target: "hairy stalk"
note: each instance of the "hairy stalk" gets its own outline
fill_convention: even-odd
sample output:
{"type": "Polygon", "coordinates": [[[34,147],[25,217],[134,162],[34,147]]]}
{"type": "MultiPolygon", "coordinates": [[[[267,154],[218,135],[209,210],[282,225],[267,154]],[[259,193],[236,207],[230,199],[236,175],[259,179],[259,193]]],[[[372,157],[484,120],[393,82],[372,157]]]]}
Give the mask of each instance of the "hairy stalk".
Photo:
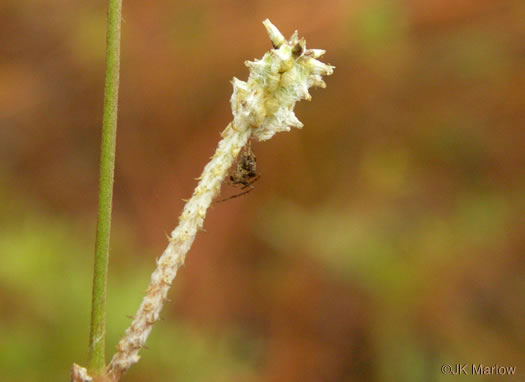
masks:
{"type": "Polygon", "coordinates": [[[104,103],[100,164],[99,197],[96,237],[94,273],[92,295],[92,307],[88,357],[88,370],[94,375],[104,374],[105,362],[105,328],[106,306],[107,274],[109,251],[115,157],[119,79],[121,14],[122,0],[108,0],[106,55],[106,69],[104,103]]]}
{"type": "Polygon", "coordinates": [[[247,142],[250,135],[250,126],[245,124],[234,130],[231,124],[225,131],[228,137],[221,141],[214,155],[203,171],[199,184],[195,190],[192,197],[187,203],[182,214],[179,219],[179,226],[171,233],[169,244],[162,255],[157,261],[157,267],[151,276],[151,280],[145,296],[130,326],[117,346],[117,352],[110,363],[108,373],[112,380],[118,380],[123,373],[133,364],[139,361],[138,351],[144,346],[153,324],[157,321],[171,284],[179,268],[183,265],[186,254],[189,250],[195,238],[197,232],[202,229],[206,211],[220,190],[220,186],[239,151],[247,142]]]}
{"type": "MultiPolygon", "coordinates": [[[[207,210],[220,191],[220,187],[236,157],[251,137],[260,141],[267,140],[280,131],[289,131],[291,127],[302,128],[302,124],[296,117],[293,111],[296,102],[302,99],[312,99],[307,89],[313,86],[326,87],[321,75],[332,75],[333,67],[316,60],[326,52],[318,49],[306,49],[305,39],[299,39],[296,31],[288,41],[268,19],[263,22],[267,30],[274,49],[266,53],[261,60],[245,63],[250,69],[250,75],[247,83],[233,78],[233,92],[231,102],[234,119],[221,134],[222,139],[210,161],[205,167],[191,198],[187,202],[179,219],[179,224],[170,236],[168,246],[158,261],[142,302],[131,324],[118,344],[116,352],[106,370],[106,376],[112,381],[117,381],[140,358],[138,354],[145,344],[153,325],[157,321],[172,282],[178,270],[183,264],[198,231],[202,229],[207,210]]],[[[78,366],[76,370],[79,375],[86,370],[78,366]]],[[[90,378],[83,374],[81,378],[90,378]]]]}

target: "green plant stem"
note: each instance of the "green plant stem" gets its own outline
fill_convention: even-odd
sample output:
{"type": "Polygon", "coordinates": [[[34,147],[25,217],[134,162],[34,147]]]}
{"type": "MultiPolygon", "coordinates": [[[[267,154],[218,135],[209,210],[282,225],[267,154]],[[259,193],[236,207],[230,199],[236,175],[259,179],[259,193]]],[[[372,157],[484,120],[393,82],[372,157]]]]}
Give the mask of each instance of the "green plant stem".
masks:
{"type": "Polygon", "coordinates": [[[105,327],[106,305],[107,275],[109,252],[114,171],[115,159],[119,79],[120,55],[120,37],[122,0],[108,0],[106,52],[106,69],[101,147],[99,189],[99,197],[96,238],[94,271],[92,295],[92,307],[88,359],[88,369],[91,375],[103,375],[105,366],[105,327]]]}

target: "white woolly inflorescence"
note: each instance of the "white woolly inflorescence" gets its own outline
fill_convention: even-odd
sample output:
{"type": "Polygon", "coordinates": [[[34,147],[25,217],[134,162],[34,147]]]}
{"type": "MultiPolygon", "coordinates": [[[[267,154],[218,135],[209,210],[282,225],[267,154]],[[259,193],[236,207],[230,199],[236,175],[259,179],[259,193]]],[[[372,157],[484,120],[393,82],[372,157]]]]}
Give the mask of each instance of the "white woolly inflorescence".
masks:
{"type": "Polygon", "coordinates": [[[170,235],[168,247],[157,261],[157,267],[153,273],[145,296],[130,326],[117,346],[117,351],[107,369],[107,373],[115,382],[133,364],[139,360],[138,352],[144,346],[153,324],[157,321],[172,282],[178,270],[182,265],[198,231],[201,230],[207,210],[220,191],[220,187],[236,157],[251,137],[260,141],[267,140],[280,131],[289,131],[291,127],[302,128],[302,124],[296,117],[293,110],[296,102],[302,99],[311,99],[308,89],[313,86],[326,87],[321,76],[333,74],[333,67],[316,60],[326,52],[316,49],[307,50],[304,39],[299,39],[296,31],[288,41],[269,20],[263,21],[273,45],[273,49],[266,53],[261,59],[245,63],[251,71],[247,83],[233,78],[233,92],[231,103],[234,119],[221,134],[222,138],[215,153],[203,171],[198,185],[179,218],[179,225],[170,235]]]}
{"type": "Polygon", "coordinates": [[[278,131],[290,131],[290,127],[302,128],[303,124],[298,120],[293,111],[296,102],[302,99],[310,100],[309,88],[313,86],[326,87],[321,75],[329,75],[333,73],[333,67],[316,60],[326,52],[318,49],[307,50],[305,40],[298,38],[297,30],[287,41],[275,26],[267,19],[263,23],[266,28],[274,48],[265,54],[261,60],[249,61],[244,63],[251,69],[248,81],[244,82],[234,78],[233,83],[234,89],[231,101],[235,126],[247,124],[253,128],[252,136],[260,141],[269,139],[278,131]]]}

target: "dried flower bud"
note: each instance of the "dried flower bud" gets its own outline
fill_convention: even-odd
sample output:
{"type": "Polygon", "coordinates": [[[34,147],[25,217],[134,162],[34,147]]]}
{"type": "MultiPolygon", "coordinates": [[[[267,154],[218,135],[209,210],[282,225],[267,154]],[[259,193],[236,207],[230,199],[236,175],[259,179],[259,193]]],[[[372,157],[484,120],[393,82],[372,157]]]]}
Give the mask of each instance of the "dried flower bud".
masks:
{"type": "Polygon", "coordinates": [[[289,40],[286,40],[276,27],[267,19],[263,23],[275,48],[266,53],[261,60],[247,61],[246,64],[250,70],[248,81],[244,82],[234,78],[233,82],[234,88],[231,102],[235,126],[250,125],[253,129],[252,136],[261,141],[271,138],[278,131],[289,131],[291,126],[301,128],[302,124],[296,117],[293,111],[296,102],[302,99],[310,100],[309,88],[313,86],[323,87],[327,86],[320,76],[332,74],[334,67],[316,60],[326,52],[319,49],[307,50],[305,39],[299,39],[296,30],[289,40]]]}

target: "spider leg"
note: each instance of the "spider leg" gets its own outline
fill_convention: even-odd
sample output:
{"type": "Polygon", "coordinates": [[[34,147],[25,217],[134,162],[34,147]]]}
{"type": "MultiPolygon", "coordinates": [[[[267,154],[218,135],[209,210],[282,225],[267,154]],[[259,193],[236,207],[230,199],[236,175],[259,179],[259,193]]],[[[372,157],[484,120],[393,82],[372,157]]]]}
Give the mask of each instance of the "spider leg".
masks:
{"type": "Polygon", "coordinates": [[[226,198],[220,200],[214,202],[217,203],[218,203],[226,201],[239,197],[248,193],[255,189],[253,188],[255,187],[251,187],[246,190],[242,192],[226,198]]]}
{"type": "Polygon", "coordinates": [[[214,203],[217,203],[227,201],[231,199],[233,199],[246,194],[250,192],[255,189],[253,185],[254,182],[260,178],[260,175],[257,175],[257,176],[250,181],[251,182],[246,182],[246,183],[241,189],[246,191],[242,192],[223,199],[215,201],[214,203]]]}
{"type": "Polygon", "coordinates": [[[260,175],[256,175],[251,181],[245,182],[245,183],[241,189],[242,190],[243,190],[249,187],[253,188],[252,184],[256,182],[260,177],[260,175]]]}

